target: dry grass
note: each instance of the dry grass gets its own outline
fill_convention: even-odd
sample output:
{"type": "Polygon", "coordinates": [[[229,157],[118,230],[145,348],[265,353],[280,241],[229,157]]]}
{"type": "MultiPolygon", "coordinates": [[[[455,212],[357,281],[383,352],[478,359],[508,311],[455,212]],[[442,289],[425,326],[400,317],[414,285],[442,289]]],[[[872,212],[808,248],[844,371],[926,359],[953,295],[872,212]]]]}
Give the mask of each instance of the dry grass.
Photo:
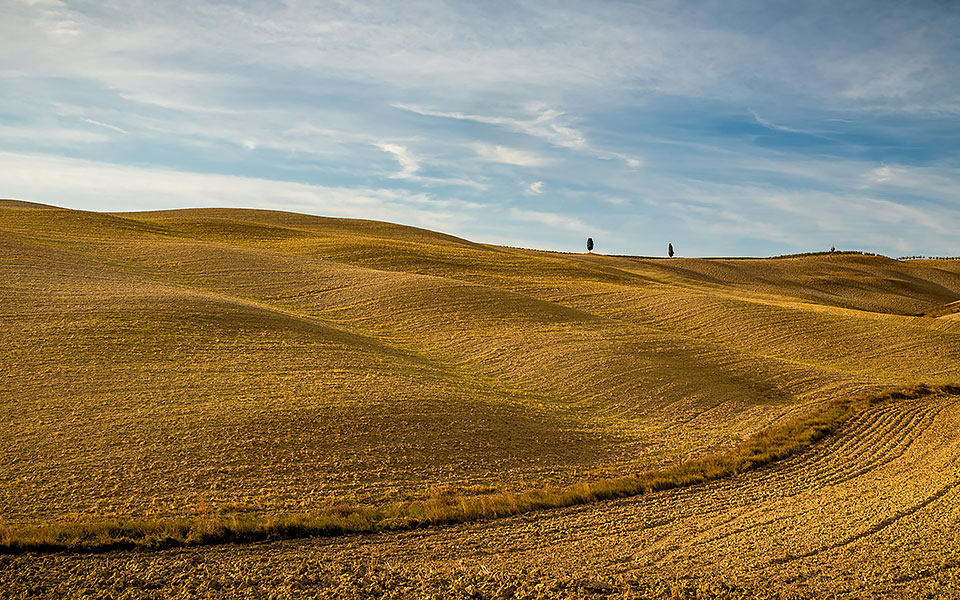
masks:
{"type": "Polygon", "coordinates": [[[960,301],[956,301],[944,305],[931,308],[921,312],[919,316],[934,318],[938,318],[953,315],[960,313],[960,301]]]}
{"type": "Polygon", "coordinates": [[[427,485],[520,484],[585,471],[658,464],[724,447],[813,403],[910,381],[950,382],[960,355],[956,323],[894,315],[956,299],[960,275],[943,269],[859,256],[735,261],[684,259],[660,261],[508,250],[390,224],[258,211],[210,210],[114,215],[11,206],[0,208],[2,301],[3,412],[11,487],[0,490],[0,512],[12,520],[46,519],[61,514],[184,513],[200,494],[219,502],[256,503],[271,510],[298,510],[301,498],[414,492],[427,485]],[[30,473],[47,482],[66,481],[65,489],[44,491],[30,473]],[[254,475],[272,488],[265,494],[246,485],[254,475]],[[146,503],[117,502],[137,490],[146,503]]]}
{"type": "Polygon", "coordinates": [[[778,259],[649,259],[541,252],[483,245],[423,230],[382,223],[260,211],[207,210],[105,215],[0,202],[0,496],[0,515],[7,548],[152,546],[412,528],[433,523],[473,521],[584,502],[672,488],[713,490],[687,484],[727,477],[799,450],[861,408],[833,401],[923,381],[933,388],[956,381],[960,354],[960,319],[910,316],[960,299],[960,262],[900,261],[865,255],[819,255],[778,259]]]}
{"type": "Polygon", "coordinates": [[[560,508],[669,490],[738,475],[795,455],[835,430],[851,417],[864,410],[890,401],[913,400],[937,394],[960,394],[960,386],[935,386],[920,385],[835,401],[805,417],[758,433],[729,451],[692,460],[667,469],[642,473],[635,476],[583,481],[566,486],[531,489],[515,492],[490,492],[472,496],[458,494],[451,490],[432,488],[423,499],[377,505],[358,505],[341,502],[316,513],[273,517],[244,513],[231,508],[215,511],[207,502],[200,506],[198,515],[192,518],[95,521],[18,528],[6,526],[0,529],[0,552],[99,551],[138,548],[161,548],[392,531],[426,526],[496,519],[540,510],[560,508]]]}

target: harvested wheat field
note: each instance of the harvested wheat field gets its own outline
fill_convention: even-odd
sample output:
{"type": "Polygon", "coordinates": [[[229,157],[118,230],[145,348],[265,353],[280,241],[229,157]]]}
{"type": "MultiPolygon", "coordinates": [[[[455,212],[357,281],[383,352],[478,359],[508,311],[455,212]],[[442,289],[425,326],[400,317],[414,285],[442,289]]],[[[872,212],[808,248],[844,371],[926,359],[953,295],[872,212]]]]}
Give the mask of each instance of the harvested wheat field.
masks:
{"type": "Polygon", "coordinates": [[[830,597],[960,597],[960,319],[960,261],[901,261],[860,254],[826,254],[773,259],[655,259],[541,252],[480,244],[425,230],[379,222],[249,210],[210,209],[104,214],[0,200],[0,518],[0,595],[7,597],[830,597]]]}

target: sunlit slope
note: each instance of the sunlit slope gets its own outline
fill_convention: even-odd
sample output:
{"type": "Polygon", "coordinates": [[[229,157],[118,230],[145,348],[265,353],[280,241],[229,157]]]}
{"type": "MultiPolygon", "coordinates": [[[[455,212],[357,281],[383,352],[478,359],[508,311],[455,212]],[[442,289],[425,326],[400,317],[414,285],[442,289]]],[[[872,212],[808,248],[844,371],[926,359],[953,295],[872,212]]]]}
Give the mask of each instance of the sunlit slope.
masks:
{"type": "MultiPolygon", "coordinates": [[[[905,381],[955,380],[960,357],[960,322],[900,316],[903,294],[883,305],[877,275],[838,291],[832,304],[797,293],[817,264],[808,260],[724,261],[724,270],[747,264],[744,273],[710,281],[690,276],[685,262],[542,253],[481,245],[433,232],[383,223],[262,211],[200,210],[112,215],[36,208],[0,203],[3,389],[0,404],[8,444],[4,447],[0,515],[27,520],[72,512],[98,513],[183,512],[205,494],[211,502],[240,502],[267,509],[296,510],[328,501],[330,495],[416,491],[434,483],[516,485],[586,470],[627,468],[729,444],[741,436],[833,396],[905,381]],[[880,313],[844,308],[867,297],[880,313]],[[756,281],[763,262],[775,263],[768,283],[756,281]],[[776,277],[784,278],[783,293],[776,294],[776,277]]],[[[933,306],[960,298],[953,264],[935,268],[871,257],[824,257],[849,271],[894,270],[902,278],[931,282],[914,288],[916,305],[933,306]]]]}
{"type": "Polygon", "coordinates": [[[940,319],[919,318],[830,307],[781,297],[760,297],[723,291],[663,286],[590,285],[568,284],[554,289],[545,297],[613,318],[716,343],[726,348],[737,348],[752,354],[889,380],[953,381],[957,379],[960,360],[960,330],[955,323],[940,319]]]}
{"type": "Polygon", "coordinates": [[[851,254],[821,254],[777,259],[710,259],[650,260],[614,256],[605,262],[631,272],[685,282],[694,285],[718,286],[737,291],[790,297],[824,305],[878,312],[914,315],[931,306],[955,300],[960,280],[960,261],[897,261],[886,257],[851,254]]]}
{"type": "Polygon", "coordinates": [[[476,245],[413,229],[404,252],[394,251],[399,235],[395,226],[365,221],[336,220],[261,211],[200,210],[142,214],[146,218],[178,229],[204,215],[231,223],[238,232],[249,224],[296,223],[303,234],[294,242],[244,235],[245,243],[296,253],[408,272],[428,272],[462,280],[477,281],[621,321],[737,347],[764,356],[887,378],[952,380],[960,357],[956,326],[894,315],[898,313],[916,314],[929,307],[956,300],[960,286],[960,261],[899,262],[880,256],[830,255],[777,259],[747,259],[725,260],[681,259],[668,260],[553,254],[476,245]],[[389,241],[376,237],[389,228],[389,241]]]}
{"type": "Polygon", "coordinates": [[[105,514],[191,511],[201,493],[216,501],[231,501],[290,510],[328,500],[329,494],[368,489],[379,494],[396,487],[419,489],[428,481],[467,483],[511,468],[542,473],[560,465],[593,465],[603,441],[561,416],[525,405],[523,394],[470,381],[426,359],[324,323],[244,300],[150,280],[79,257],[53,252],[4,236],[4,260],[3,335],[3,478],[0,509],[6,518],[40,518],[78,512],[105,514]]]}
{"type": "Polygon", "coordinates": [[[897,261],[884,257],[843,254],[806,256],[778,259],[651,259],[594,255],[568,255],[483,245],[430,231],[374,221],[328,218],[272,211],[240,211],[228,209],[195,209],[125,214],[128,218],[165,225],[172,232],[196,238],[275,249],[289,253],[318,256],[375,268],[465,278],[473,277],[506,281],[562,275],[612,282],[644,280],[677,283],[684,285],[793,298],[819,304],[877,312],[913,315],[933,306],[955,301],[960,287],[960,261],[897,261]]]}

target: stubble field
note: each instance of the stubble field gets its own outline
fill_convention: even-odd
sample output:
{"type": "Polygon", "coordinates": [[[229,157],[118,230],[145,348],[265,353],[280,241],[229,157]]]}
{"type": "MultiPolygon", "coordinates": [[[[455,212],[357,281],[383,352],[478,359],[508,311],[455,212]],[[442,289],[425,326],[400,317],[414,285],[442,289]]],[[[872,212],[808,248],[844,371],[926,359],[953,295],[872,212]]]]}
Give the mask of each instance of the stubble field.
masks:
{"type": "MultiPolygon", "coordinates": [[[[436,233],[382,223],[259,211],[200,210],[110,215],[0,203],[0,413],[5,443],[0,448],[0,513],[7,536],[29,527],[113,519],[158,519],[231,511],[267,518],[325,510],[341,503],[375,505],[430,496],[528,490],[668,468],[738,446],[745,438],[821,409],[839,398],[921,383],[933,386],[960,382],[960,324],[950,306],[960,298],[960,261],[893,261],[859,254],[776,259],[655,259],[547,253],[482,245],[436,233]]],[[[9,597],[89,592],[91,597],[233,596],[269,591],[278,596],[471,596],[706,595],[725,589],[732,596],[957,594],[960,452],[957,396],[942,391],[866,407],[802,453],[758,470],[689,487],[475,523],[366,535],[91,555],[22,553],[0,558],[0,589],[9,597]]]]}

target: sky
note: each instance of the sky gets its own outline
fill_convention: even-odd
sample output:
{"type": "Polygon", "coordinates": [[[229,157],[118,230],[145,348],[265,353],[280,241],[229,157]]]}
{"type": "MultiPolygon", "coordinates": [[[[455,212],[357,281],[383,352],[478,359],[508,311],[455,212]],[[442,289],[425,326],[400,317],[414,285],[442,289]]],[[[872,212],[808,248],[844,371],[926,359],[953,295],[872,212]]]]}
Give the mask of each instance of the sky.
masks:
{"type": "Polygon", "coordinates": [[[837,247],[899,256],[960,254],[960,2],[846,1],[537,1],[261,1],[237,2],[0,0],[0,196],[89,210],[116,211],[218,206],[278,209],[322,215],[376,219],[429,228],[483,242],[564,251],[582,251],[591,236],[599,253],[659,256],[671,242],[680,256],[767,256],[837,247]]]}

